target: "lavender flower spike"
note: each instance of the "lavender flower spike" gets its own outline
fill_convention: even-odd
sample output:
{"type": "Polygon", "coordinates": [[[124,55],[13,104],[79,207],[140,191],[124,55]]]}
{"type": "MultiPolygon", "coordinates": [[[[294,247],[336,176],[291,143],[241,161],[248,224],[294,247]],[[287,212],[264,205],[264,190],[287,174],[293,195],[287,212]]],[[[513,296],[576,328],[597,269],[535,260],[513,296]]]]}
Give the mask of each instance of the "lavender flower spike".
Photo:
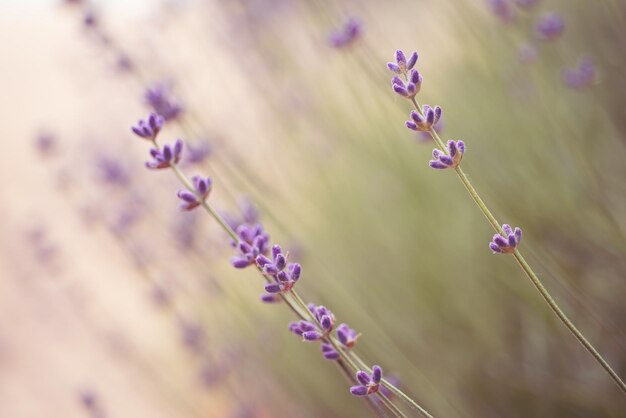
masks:
{"type": "Polygon", "coordinates": [[[178,191],[177,196],[183,201],[180,206],[182,210],[187,211],[193,210],[201,204],[208,196],[212,187],[212,181],[210,177],[204,178],[200,176],[195,176],[191,179],[194,186],[195,194],[187,190],[182,190],[178,191]]]}
{"type": "Polygon", "coordinates": [[[511,226],[507,224],[503,224],[502,227],[503,234],[495,234],[492,239],[489,245],[490,249],[495,253],[502,253],[509,254],[514,252],[519,245],[522,237],[522,230],[517,227],[513,230],[511,226]]]}
{"type": "Polygon", "coordinates": [[[356,377],[360,384],[361,385],[353,386],[350,389],[351,394],[355,396],[367,396],[372,394],[378,392],[380,387],[380,383],[382,379],[382,370],[380,366],[376,365],[372,367],[372,372],[371,374],[365,371],[359,371],[356,373],[356,377]]]}
{"type": "Polygon", "coordinates": [[[308,308],[315,318],[316,319],[316,323],[304,320],[293,322],[289,325],[289,330],[295,334],[302,337],[304,341],[311,342],[318,341],[328,336],[333,329],[335,318],[333,313],[324,306],[317,306],[309,303],[308,308]]]}
{"type": "Polygon", "coordinates": [[[440,119],[442,114],[442,109],[438,105],[432,108],[428,105],[423,105],[422,108],[421,113],[417,111],[412,111],[410,115],[412,120],[407,121],[406,124],[407,128],[416,131],[430,131],[437,123],[440,119]]]}
{"type": "Polygon", "coordinates": [[[439,169],[454,168],[458,167],[463,157],[465,149],[464,141],[458,140],[460,141],[449,140],[446,149],[447,154],[438,149],[434,149],[432,154],[434,159],[429,161],[430,168],[439,169]]]}
{"type": "Polygon", "coordinates": [[[411,69],[408,77],[408,81],[406,83],[397,76],[392,77],[392,87],[394,91],[398,94],[402,96],[410,99],[415,97],[420,90],[423,79],[417,70],[411,69]]]}
{"type": "Polygon", "coordinates": [[[231,244],[238,249],[239,253],[230,260],[233,267],[241,269],[253,264],[256,262],[256,258],[261,254],[266,254],[268,249],[269,236],[260,224],[253,226],[242,224],[235,230],[240,240],[236,243],[231,244]]]}
{"type": "Polygon", "coordinates": [[[536,29],[538,37],[543,40],[553,40],[559,37],[562,33],[564,29],[565,23],[563,19],[558,13],[552,12],[543,15],[537,24],[536,29]]]}
{"type": "Polygon", "coordinates": [[[287,255],[283,253],[280,246],[274,244],[272,251],[273,260],[271,260],[263,254],[258,255],[256,259],[257,266],[267,275],[274,277],[274,283],[268,283],[265,287],[266,292],[271,293],[284,293],[290,291],[298,280],[301,273],[301,266],[297,263],[291,263],[287,264],[287,255]]]}
{"type": "Polygon", "coordinates": [[[347,324],[343,323],[337,327],[336,334],[343,347],[347,349],[352,349],[356,344],[357,340],[360,335],[355,330],[350,328],[347,324]]]}
{"type": "Polygon", "coordinates": [[[183,147],[183,143],[181,139],[176,139],[174,146],[165,145],[162,150],[154,148],[149,151],[153,159],[154,160],[146,162],[146,167],[150,169],[161,169],[168,168],[179,163],[182,153],[183,147]]]}
{"type": "Polygon", "coordinates": [[[405,74],[405,76],[408,71],[412,70],[415,65],[418,58],[417,52],[412,53],[407,61],[405,54],[400,50],[396,50],[396,63],[390,62],[387,65],[389,70],[397,74],[405,74]]]}
{"type": "Polygon", "coordinates": [[[140,137],[153,141],[155,140],[157,135],[163,126],[165,121],[163,117],[155,113],[151,113],[145,120],[139,120],[136,125],[131,128],[134,133],[140,137]]]}

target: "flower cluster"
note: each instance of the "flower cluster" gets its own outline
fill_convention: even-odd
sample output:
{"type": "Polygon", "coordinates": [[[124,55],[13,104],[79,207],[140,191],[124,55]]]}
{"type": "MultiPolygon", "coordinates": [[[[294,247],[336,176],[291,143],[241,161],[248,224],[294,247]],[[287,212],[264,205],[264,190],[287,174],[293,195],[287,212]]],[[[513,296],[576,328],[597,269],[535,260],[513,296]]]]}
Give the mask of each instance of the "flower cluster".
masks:
{"type": "Polygon", "coordinates": [[[332,46],[339,49],[348,47],[355,43],[362,35],[363,30],[361,22],[354,18],[350,18],[338,31],[332,32],[329,38],[329,41],[332,46]]]}
{"type": "Polygon", "coordinates": [[[419,72],[412,68],[415,66],[418,56],[416,52],[411,55],[408,60],[402,51],[398,50],[396,53],[396,63],[390,62],[387,65],[388,69],[396,74],[403,75],[406,81],[403,81],[399,76],[394,76],[391,81],[392,87],[395,92],[403,97],[411,99],[415,97],[420,90],[423,79],[419,72]]]}
{"type": "Polygon", "coordinates": [[[274,279],[274,283],[268,283],[265,287],[266,292],[271,294],[278,293],[284,293],[290,291],[298,280],[301,273],[301,266],[297,263],[291,263],[287,264],[287,255],[283,253],[280,246],[274,245],[272,248],[272,259],[269,258],[262,254],[258,255],[256,259],[257,266],[262,270],[264,274],[270,276],[274,279]]]}
{"type": "Polygon", "coordinates": [[[446,148],[447,154],[438,149],[434,149],[432,154],[434,159],[429,161],[430,168],[439,169],[454,168],[458,167],[463,157],[465,149],[464,141],[458,140],[460,141],[449,140],[446,148]]]}
{"type": "Polygon", "coordinates": [[[182,201],[180,206],[182,210],[189,211],[199,206],[208,196],[212,187],[212,179],[209,177],[204,178],[200,176],[195,176],[192,178],[195,194],[187,190],[179,190],[177,195],[182,201]]]}
{"type": "Polygon", "coordinates": [[[310,321],[304,320],[293,322],[289,325],[289,330],[295,334],[302,337],[304,341],[313,342],[318,341],[328,336],[334,327],[335,318],[333,313],[325,307],[320,305],[309,304],[308,308],[315,319],[316,323],[310,321]]]}
{"type": "Polygon", "coordinates": [[[264,230],[261,224],[257,224],[253,226],[242,224],[235,230],[240,240],[236,243],[232,244],[237,247],[239,254],[235,256],[230,260],[233,267],[241,269],[249,266],[255,263],[258,256],[267,253],[269,240],[269,236],[264,230]]]}
{"type": "Polygon", "coordinates": [[[171,96],[170,87],[162,83],[158,83],[147,89],[144,95],[145,100],[153,109],[156,113],[162,116],[166,120],[176,119],[182,112],[182,106],[171,96]]]}
{"type": "Polygon", "coordinates": [[[381,385],[382,375],[382,371],[381,366],[373,365],[371,374],[365,371],[358,371],[356,374],[356,378],[361,385],[351,386],[350,392],[355,396],[367,396],[378,392],[381,385]]]}
{"type": "Polygon", "coordinates": [[[536,26],[537,35],[540,39],[545,40],[553,40],[559,37],[562,33],[565,27],[565,23],[563,19],[559,14],[554,12],[550,12],[542,16],[536,26]]]}
{"type": "Polygon", "coordinates": [[[592,86],[595,81],[596,75],[596,71],[594,63],[588,58],[582,58],[577,67],[564,69],[562,74],[564,83],[569,87],[573,89],[580,90],[592,86]]]}
{"type": "Polygon", "coordinates": [[[407,128],[411,129],[411,130],[424,132],[429,131],[435,126],[436,126],[440,119],[442,114],[442,109],[438,105],[432,108],[428,105],[423,105],[421,112],[415,111],[415,110],[410,113],[411,120],[407,121],[406,124],[407,128]]]}
{"type": "Polygon", "coordinates": [[[153,141],[155,140],[157,135],[163,126],[165,121],[163,117],[155,113],[151,113],[145,120],[140,120],[131,128],[134,133],[140,137],[153,141]]]}
{"type": "MultiPolygon", "coordinates": [[[[343,323],[336,328],[336,335],[341,345],[345,350],[349,350],[353,348],[356,344],[357,340],[360,335],[355,330],[350,328],[347,324],[343,323]]],[[[322,343],[321,346],[322,353],[325,358],[329,360],[335,360],[339,359],[340,355],[334,348],[331,343],[322,343]]]]}
{"type": "Polygon", "coordinates": [[[161,150],[157,148],[150,149],[150,154],[154,160],[145,163],[146,167],[150,169],[161,169],[168,168],[179,163],[182,153],[183,147],[183,143],[181,139],[177,139],[173,146],[168,145],[164,145],[161,150]]]}
{"type": "Polygon", "coordinates": [[[522,237],[522,230],[517,227],[513,230],[511,226],[507,224],[503,224],[502,227],[503,234],[495,234],[492,239],[489,245],[490,249],[495,253],[513,253],[520,242],[522,237]]]}
{"type": "Polygon", "coordinates": [[[487,5],[492,13],[504,23],[507,24],[515,21],[516,17],[515,10],[511,6],[507,0],[487,0],[487,5]]]}

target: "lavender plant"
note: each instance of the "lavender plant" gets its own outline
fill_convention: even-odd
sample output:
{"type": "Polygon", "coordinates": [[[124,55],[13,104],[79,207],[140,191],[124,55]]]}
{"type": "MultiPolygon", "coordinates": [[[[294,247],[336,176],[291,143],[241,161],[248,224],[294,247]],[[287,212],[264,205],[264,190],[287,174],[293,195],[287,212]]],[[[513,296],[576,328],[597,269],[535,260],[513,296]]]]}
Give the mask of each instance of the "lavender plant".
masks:
{"type": "MultiPolygon", "coordinates": [[[[476,204],[496,232],[489,246],[494,253],[505,254],[511,254],[525,274],[536,288],[553,312],[609,375],[622,391],[626,393],[626,384],[582,333],[570,320],[558,305],[519,250],[522,234],[521,228],[513,228],[507,224],[500,224],[478,193],[460,165],[465,149],[465,144],[461,141],[449,141],[446,145],[433,127],[434,116],[442,111],[436,112],[428,106],[421,107],[415,96],[410,96],[396,89],[395,76],[392,80],[393,89],[397,94],[410,100],[415,109],[410,113],[414,122],[407,122],[407,128],[412,129],[419,126],[418,121],[427,129],[418,129],[429,132],[436,144],[430,166],[437,169],[453,168],[457,176],[476,204]]],[[[408,65],[404,53],[398,49],[395,56],[396,62],[387,63],[387,67],[393,72],[398,74],[398,68],[405,80],[409,82],[418,55],[414,52],[411,56],[410,65],[408,65]]],[[[562,19],[557,15],[551,14],[545,16],[538,28],[540,35],[546,39],[552,39],[560,34],[563,29],[562,19]]]]}
{"type": "Polygon", "coordinates": [[[171,169],[185,189],[178,191],[178,197],[182,200],[181,209],[187,212],[202,206],[228,235],[237,253],[231,260],[232,267],[239,269],[254,266],[266,282],[261,300],[268,303],[283,302],[300,320],[289,324],[289,330],[307,342],[320,343],[323,357],[334,361],[352,383],[361,383],[351,387],[350,391],[354,396],[365,397],[373,413],[380,414],[380,405],[384,405],[395,417],[406,417],[405,413],[379,388],[384,387],[392,394],[403,401],[412,409],[427,417],[433,417],[425,409],[388,380],[383,378],[380,366],[368,367],[354,349],[359,334],[346,324],[341,324],[335,331],[335,315],[326,307],[313,304],[306,304],[294,287],[299,279],[302,271],[300,264],[288,262],[289,256],[280,246],[274,245],[269,249],[269,236],[260,224],[243,223],[234,229],[207,200],[212,186],[212,179],[194,175],[191,182],[179,167],[182,156],[183,141],[179,139],[172,145],[159,145],[157,138],[165,118],[152,112],[145,120],[141,120],[131,128],[136,135],[150,141],[154,147],[150,150],[151,161],[146,162],[146,167],[150,169],[171,169]],[[377,395],[378,401],[374,400],[370,395],[377,395]],[[355,372],[354,379],[350,374],[355,372]],[[336,334],[332,335],[334,329],[336,334]]]}

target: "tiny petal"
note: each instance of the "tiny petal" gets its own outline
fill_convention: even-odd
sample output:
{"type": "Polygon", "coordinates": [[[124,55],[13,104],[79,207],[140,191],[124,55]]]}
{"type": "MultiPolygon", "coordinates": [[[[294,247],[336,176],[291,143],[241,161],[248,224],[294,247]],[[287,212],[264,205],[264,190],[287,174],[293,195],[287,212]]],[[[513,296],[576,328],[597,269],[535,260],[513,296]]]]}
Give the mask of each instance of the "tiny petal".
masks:
{"type": "Polygon", "coordinates": [[[376,365],[374,365],[372,369],[372,381],[377,384],[380,383],[380,382],[382,378],[382,369],[380,366],[376,365]]]}
{"type": "Polygon", "coordinates": [[[365,386],[352,386],[350,389],[351,394],[355,396],[360,396],[360,397],[369,395],[368,394],[368,388],[365,386]]]}
{"type": "Polygon", "coordinates": [[[522,236],[522,230],[518,227],[516,227],[514,231],[514,233],[517,243],[519,244],[521,240],[522,236]]]}
{"type": "Polygon", "coordinates": [[[270,283],[265,285],[265,291],[269,293],[279,293],[281,290],[281,288],[279,284],[277,283],[270,283]]]}
{"type": "Polygon", "coordinates": [[[399,50],[397,50],[396,53],[396,61],[398,65],[402,68],[402,67],[406,67],[407,62],[404,54],[403,51],[399,50]]]}
{"type": "Polygon", "coordinates": [[[412,70],[415,65],[418,58],[418,56],[417,52],[413,52],[409,59],[408,60],[406,66],[407,70],[412,70]]]}
{"type": "Polygon", "coordinates": [[[505,235],[509,235],[513,233],[513,230],[509,224],[503,224],[502,227],[503,232],[504,230],[505,235]]]}
{"type": "Polygon", "coordinates": [[[431,168],[438,169],[445,169],[449,167],[440,161],[436,160],[431,160],[429,161],[429,165],[431,168]]]}
{"type": "Polygon", "coordinates": [[[397,64],[389,62],[387,65],[388,69],[393,72],[399,74],[401,73],[401,69],[400,68],[397,64]]]}
{"type": "Polygon", "coordinates": [[[498,245],[493,242],[492,241],[489,245],[490,249],[495,253],[501,253],[502,251],[498,245]]]}
{"type": "Polygon", "coordinates": [[[322,334],[320,332],[316,331],[307,331],[302,334],[302,337],[307,341],[317,341],[321,339],[322,338],[322,334]]]}
{"type": "Polygon", "coordinates": [[[370,383],[370,376],[367,372],[363,371],[359,371],[356,373],[356,377],[357,379],[361,384],[366,385],[370,383]]]}

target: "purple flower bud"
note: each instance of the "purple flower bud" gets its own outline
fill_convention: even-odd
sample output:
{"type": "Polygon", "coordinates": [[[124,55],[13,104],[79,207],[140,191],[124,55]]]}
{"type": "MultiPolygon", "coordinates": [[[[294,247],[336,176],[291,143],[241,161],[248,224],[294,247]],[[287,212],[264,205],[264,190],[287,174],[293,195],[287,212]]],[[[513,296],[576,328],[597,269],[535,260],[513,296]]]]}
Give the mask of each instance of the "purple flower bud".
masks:
{"type": "Polygon", "coordinates": [[[260,299],[261,299],[262,302],[267,303],[277,303],[281,301],[281,299],[279,295],[277,294],[263,294],[260,299]]]}
{"type": "Polygon", "coordinates": [[[302,334],[303,339],[310,342],[316,341],[320,340],[323,336],[319,331],[307,331],[302,334]]]}
{"type": "Polygon", "coordinates": [[[277,293],[281,292],[281,288],[279,284],[277,283],[270,283],[265,285],[265,291],[269,293],[277,293]]]}
{"type": "Polygon", "coordinates": [[[356,373],[356,377],[359,382],[363,385],[367,385],[370,381],[370,376],[367,372],[363,371],[359,371],[356,373]]]}
{"type": "Polygon", "coordinates": [[[440,150],[436,149],[433,150],[433,160],[428,161],[431,168],[438,169],[455,168],[459,166],[463,157],[465,150],[465,146],[463,141],[452,141],[452,140],[447,143],[446,149],[447,155],[440,150]]]}
{"type": "Polygon", "coordinates": [[[562,33],[565,27],[565,23],[562,17],[558,14],[554,12],[550,12],[543,15],[540,19],[536,26],[536,30],[537,34],[540,39],[549,41],[558,38],[562,33]]]}
{"type": "Polygon", "coordinates": [[[382,369],[380,366],[376,365],[374,365],[372,369],[372,379],[371,377],[372,382],[376,383],[376,384],[380,383],[380,382],[382,378],[382,369]]]}
{"type": "Polygon", "coordinates": [[[352,386],[350,389],[351,394],[355,396],[360,396],[360,397],[369,395],[368,394],[368,388],[365,386],[352,386]]]}
{"type": "Polygon", "coordinates": [[[169,145],[165,145],[161,150],[154,148],[149,151],[153,159],[154,160],[146,162],[146,167],[150,169],[161,169],[168,168],[178,163],[182,154],[183,144],[182,140],[177,139],[173,147],[169,145]]]}
{"type": "Polygon", "coordinates": [[[581,90],[593,86],[596,80],[596,71],[594,63],[588,58],[582,58],[577,67],[564,69],[562,75],[564,83],[570,88],[576,90],[581,90]]]}
{"type": "Polygon", "coordinates": [[[412,70],[416,63],[418,58],[418,56],[417,52],[413,52],[407,62],[406,67],[407,70],[412,70]]]}
{"type": "Polygon", "coordinates": [[[335,350],[331,344],[326,343],[322,343],[321,346],[322,353],[325,358],[329,360],[336,360],[340,358],[340,354],[335,350]]]}
{"type": "Polygon", "coordinates": [[[404,71],[406,71],[406,65],[407,63],[406,58],[403,52],[404,51],[398,50],[396,52],[395,58],[396,56],[396,61],[399,67],[404,71]]]}
{"type": "Polygon", "coordinates": [[[164,124],[164,118],[161,116],[154,113],[151,113],[146,120],[139,120],[136,125],[132,126],[132,131],[137,135],[143,138],[154,141],[154,140],[164,124]]]}
{"type": "Polygon", "coordinates": [[[401,69],[400,68],[397,64],[389,62],[388,64],[387,62],[388,69],[393,72],[399,74],[401,73],[401,69]]]}
{"type": "Polygon", "coordinates": [[[502,230],[505,235],[497,234],[494,235],[491,242],[490,241],[489,248],[495,253],[505,253],[509,254],[514,252],[517,247],[520,244],[522,235],[522,230],[517,227],[513,230],[510,225],[506,224],[502,224],[502,230]]]}

